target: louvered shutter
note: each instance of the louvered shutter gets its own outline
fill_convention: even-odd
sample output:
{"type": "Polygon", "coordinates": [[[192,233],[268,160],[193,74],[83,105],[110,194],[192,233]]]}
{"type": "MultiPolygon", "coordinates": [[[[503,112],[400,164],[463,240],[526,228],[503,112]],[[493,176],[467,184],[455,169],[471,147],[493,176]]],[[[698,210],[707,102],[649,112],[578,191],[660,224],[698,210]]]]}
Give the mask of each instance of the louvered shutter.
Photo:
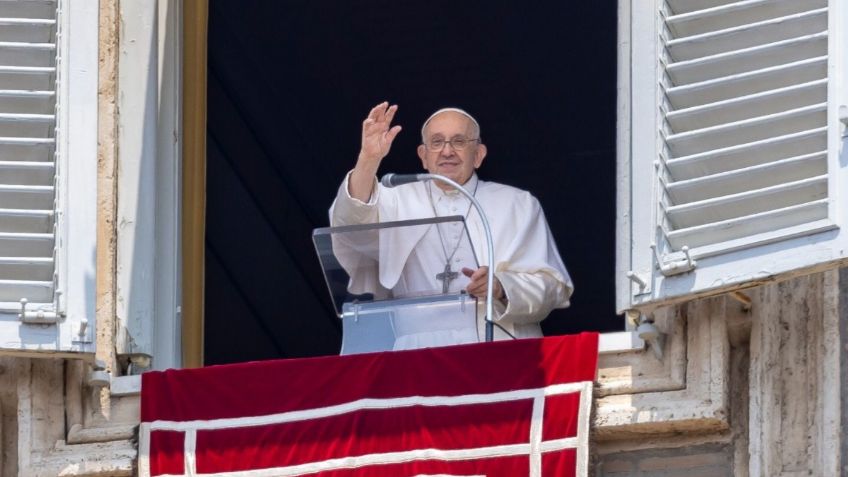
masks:
{"type": "MultiPolygon", "coordinates": [[[[90,215],[90,211],[73,208],[80,203],[65,189],[72,187],[61,168],[79,167],[81,171],[92,171],[84,163],[96,158],[69,158],[63,163],[57,159],[67,152],[67,126],[58,121],[62,79],[62,52],[57,46],[63,33],[58,11],[65,2],[46,0],[0,0],[0,350],[64,352],[94,350],[91,341],[93,330],[88,328],[89,313],[74,313],[74,320],[68,320],[67,302],[91,301],[93,297],[93,275],[88,283],[61,283],[79,274],[70,263],[63,254],[84,250],[92,255],[88,261],[93,263],[95,230],[86,233],[91,236],[83,248],[76,235],[68,233],[68,228],[80,226],[78,215],[90,215]],[[92,288],[85,296],[77,296],[80,286],[92,288]],[[67,296],[69,290],[74,290],[72,298],[67,296]],[[68,161],[79,161],[71,167],[68,161]]],[[[96,138],[96,131],[84,134],[96,138]]]]}
{"type": "Polygon", "coordinates": [[[838,107],[845,104],[844,70],[846,61],[844,6],[838,0],[660,0],[649,2],[631,0],[622,12],[630,21],[624,31],[631,41],[620,41],[621,56],[631,66],[621,79],[620,111],[630,113],[620,121],[619,147],[627,152],[619,155],[622,176],[630,180],[620,193],[627,195],[631,210],[618,233],[627,244],[619,247],[619,272],[619,309],[710,293],[839,264],[845,258],[845,220],[839,200],[845,201],[845,157],[838,107]]]}

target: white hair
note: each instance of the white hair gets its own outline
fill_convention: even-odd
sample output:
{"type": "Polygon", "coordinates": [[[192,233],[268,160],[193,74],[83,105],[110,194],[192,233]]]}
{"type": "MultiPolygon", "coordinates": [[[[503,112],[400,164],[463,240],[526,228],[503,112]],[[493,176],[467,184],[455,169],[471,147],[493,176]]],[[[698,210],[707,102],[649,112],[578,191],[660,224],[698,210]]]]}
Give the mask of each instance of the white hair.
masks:
{"type": "Polygon", "coordinates": [[[441,113],[450,112],[454,112],[462,115],[468,118],[471,122],[473,126],[473,130],[472,134],[476,135],[478,139],[480,136],[480,128],[479,124],[475,118],[467,112],[461,109],[453,107],[447,107],[438,110],[428,117],[426,121],[424,122],[421,130],[422,142],[426,142],[425,131],[431,120],[441,113]]]}

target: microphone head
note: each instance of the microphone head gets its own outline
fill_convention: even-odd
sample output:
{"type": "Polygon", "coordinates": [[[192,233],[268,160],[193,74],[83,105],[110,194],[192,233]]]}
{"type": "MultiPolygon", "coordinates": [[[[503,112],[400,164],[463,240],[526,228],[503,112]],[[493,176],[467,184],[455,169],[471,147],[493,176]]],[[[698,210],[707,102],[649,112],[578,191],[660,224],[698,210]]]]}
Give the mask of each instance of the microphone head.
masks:
{"type": "Polygon", "coordinates": [[[427,174],[400,174],[388,173],[382,177],[381,184],[386,187],[396,187],[401,185],[420,181],[429,179],[427,174]]]}
{"type": "Polygon", "coordinates": [[[392,180],[396,174],[394,173],[386,173],[381,179],[381,184],[386,187],[390,187],[390,188],[395,186],[395,184],[393,184],[392,180]]]}

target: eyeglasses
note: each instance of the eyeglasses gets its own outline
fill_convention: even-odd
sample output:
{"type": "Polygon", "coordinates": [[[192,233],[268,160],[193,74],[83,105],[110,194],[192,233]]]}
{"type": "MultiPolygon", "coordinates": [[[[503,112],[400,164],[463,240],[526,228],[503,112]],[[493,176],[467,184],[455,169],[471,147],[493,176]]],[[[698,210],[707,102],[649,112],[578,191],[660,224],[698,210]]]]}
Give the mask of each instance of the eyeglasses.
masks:
{"type": "Polygon", "coordinates": [[[479,142],[480,138],[470,139],[463,137],[455,137],[449,140],[439,138],[431,139],[426,145],[427,149],[438,152],[442,150],[446,144],[450,144],[454,150],[462,150],[467,147],[470,143],[479,142]]]}

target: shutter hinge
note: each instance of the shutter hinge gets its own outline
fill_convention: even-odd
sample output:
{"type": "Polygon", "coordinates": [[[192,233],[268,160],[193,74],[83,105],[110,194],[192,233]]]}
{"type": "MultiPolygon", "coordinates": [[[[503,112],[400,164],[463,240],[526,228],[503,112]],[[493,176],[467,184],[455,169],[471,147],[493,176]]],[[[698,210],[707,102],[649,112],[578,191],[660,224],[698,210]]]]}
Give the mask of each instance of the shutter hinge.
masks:
{"type": "Polygon", "coordinates": [[[691,258],[688,246],[682,246],[681,251],[685,257],[683,258],[664,261],[658,256],[656,249],[656,244],[651,244],[651,248],[656,259],[658,268],[663,275],[667,277],[684,273],[686,273],[696,268],[697,262],[691,258]]]}
{"type": "Polygon", "coordinates": [[[21,311],[18,315],[19,320],[23,323],[32,324],[54,324],[58,323],[62,315],[54,311],[44,310],[34,310],[28,311],[26,308],[29,301],[25,298],[20,299],[21,311]]]}
{"type": "Polygon", "coordinates": [[[80,322],[77,331],[76,335],[72,339],[72,343],[77,344],[91,343],[92,341],[89,335],[89,324],[87,319],[83,318],[80,322]]]}
{"type": "Polygon", "coordinates": [[[632,293],[635,295],[640,295],[645,294],[650,292],[650,289],[648,281],[650,280],[650,274],[645,275],[639,274],[631,270],[631,271],[626,272],[626,277],[638,287],[638,292],[632,293]]]}

